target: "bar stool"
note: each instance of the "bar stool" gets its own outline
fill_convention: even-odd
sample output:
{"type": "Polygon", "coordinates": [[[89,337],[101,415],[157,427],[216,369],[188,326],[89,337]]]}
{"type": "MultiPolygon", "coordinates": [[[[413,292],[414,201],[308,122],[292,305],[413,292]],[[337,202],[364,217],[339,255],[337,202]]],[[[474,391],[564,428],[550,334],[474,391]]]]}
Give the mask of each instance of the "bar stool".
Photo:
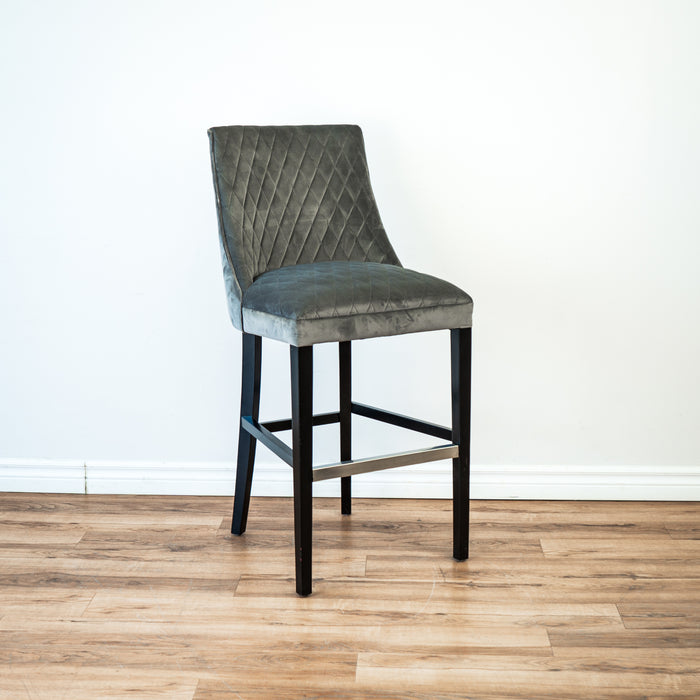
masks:
{"type": "Polygon", "coordinates": [[[225,126],[210,128],[209,135],[225,286],[231,322],[243,335],[241,407],[232,533],[242,535],[246,528],[257,440],[293,468],[297,594],[307,596],[312,589],[312,483],[331,478],[341,478],[341,513],[351,513],[351,475],[450,458],[453,465],[453,557],[461,562],[468,557],[472,298],[458,287],[438,278],[403,268],[384,230],[370,184],[361,128],[351,125],[312,126],[225,126]],[[444,329],[450,329],[452,426],[445,427],[351,400],[351,340],[444,329]],[[356,460],[351,458],[351,418],[354,414],[433,436],[447,442],[434,447],[356,460]],[[262,337],[290,344],[292,419],[259,422],[262,337]],[[313,345],[328,342],[339,343],[339,411],[314,415],[312,407],[313,345]],[[340,461],[316,466],[312,465],[312,426],[339,423],[340,461]],[[292,429],[292,448],[273,433],[292,429]]]}

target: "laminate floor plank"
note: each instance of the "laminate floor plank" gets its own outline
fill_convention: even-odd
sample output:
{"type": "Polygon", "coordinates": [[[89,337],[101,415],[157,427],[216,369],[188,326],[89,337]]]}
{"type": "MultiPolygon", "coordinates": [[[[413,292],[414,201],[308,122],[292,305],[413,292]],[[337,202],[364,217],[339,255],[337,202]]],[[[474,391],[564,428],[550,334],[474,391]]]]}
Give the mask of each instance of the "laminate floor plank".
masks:
{"type": "Polygon", "coordinates": [[[577,692],[582,697],[610,697],[609,693],[615,693],[617,697],[639,696],[639,694],[678,692],[692,698],[700,687],[700,674],[679,674],[622,672],[612,673],[592,670],[578,671],[528,671],[468,669],[455,668],[435,670],[418,666],[400,669],[381,667],[358,666],[356,682],[360,688],[399,690],[429,689],[436,686],[448,691],[464,693],[467,698],[474,694],[498,693],[513,698],[561,698],[577,692]]]}
{"type": "Polygon", "coordinates": [[[437,654],[423,655],[390,653],[384,654],[359,653],[358,666],[393,668],[404,668],[421,667],[436,670],[445,669],[479,669],[493,671],[508,669],[515,671],[584,672],[588,670],[607,672],[613,669],[621,672],[679,674],[700,674],[700,658],[693,649],[655,650],[620,649],[613,657],[602,658],[597,648],[568,648],[547,656],[516,656],[463,654],[458,656],[437,654]]]}
{"type": "MultiPolygon", "coordinates": [[[[105,530],[87,529],[76,545],[77,551],[93,549],[97,551],[116,549],[195,552],[204,549],[208,554],[219,553],[227,555],[236,550],[247,552],[260,548],[267,550],[287,550],[294,545],[293,532],[270,530],[260,527],[240,537],[232,534],[227,530],[197,527],[189,527],[187,540],[182,541],[182,526],[173,526],[169,528],[154,528],[148,531],[142,527],[127,528],[120,530],[105,530]]],[[[371,548],[378,553],[396,553],[396,546],[426,550],[426,556],[440,558],[451,552],[452,527],[444,527],[442,534],[426,533],[398,532],[395,536],[386,531],[376,532],[368,530],[336,530],[316,528],[313,538],[314,547],[320,552],[342,548],[371,548]]],[[[517,557],[527,553],[543,554],[538,535],[513,537],[512,543],[507,537],[496,539],[483,537],[472,541],[472,550],[474,554],[496,551],[503,557],[517,557]],[[507,554],[503,553],[503,541],[510,541],[507,554]]]]}
{"type": "Polygon", "coordinates": [[[629,629],[620,630],[616,629],[572,630],[550,629],[549,637],[553,647],[557,648],[572,647],[582,647],[614,650],[624,648],[647,649],[680,649],[687,648],[696,649],[700,658],[700,629],[647,629],[643,630],[629,629]]]}
{"type": "MultiPolygon", "coordinates": [[[[183,576],[196,577],[201,571],[210,577],[238,577],[244,574],[281,576],[289,572],[289,568],[294,566],[293,550],[276,550],[273,556],[267,558],[264,552],[241,552],[239,556],[230,552],[228,556],[212,554],[209,558],[203,552],[200,557],[182,553],[180,560],[172,555],[161,557],[148,556],[147,552],[133,552],[118,550],[95,552],[64,552],[62,556],[30,555],[1,558],[4,574],[34,573],[40,566],[47,565],[54,572],[98,576],[102,574],[112,575],[155,576],[162,577],[183,576]]],[[[353,576],[364,576],[366,559],[360,552],[318,552],[314,559],[314,574],[321,577],[330,575],[353,576]]]]}
{"type": "MultiPolygon", "coordinates": [[[[302,699],[315,700],[377,700],[465,700],[465,694],[444,693],[436,690],[432,690],[427,692],[415,691],[396,693],[364,688],[361,692],[352,685],[338,684],[330,694],[327,687],[315,686],[308,682],[304,688],[287,688],[275,687],[274,692],[274,700],[298,700],[302,699]]],[[[200,681],[195,694],[194,700],[258,700],[271,700],[270,690],[265,689],[247,689],[240,694],[236,689],[235,679],[232,679],[232,684],[222,681],[200,681]]],[[[503,697],[480,697],[469,694],[469,700],[508,700],[503,697]]]]}
{"type": "Polygon", "coordinates": [[[215,590],[206,592],[182,590],[172,593],[165,601],[161,591],[134,591],[119,589],[99,589],[88,601],[81,614],[83,618],[114,619],[182,620],[217,621],[226,616],[240,624],[252,625],[261,623],[283,626],[288,625],[371,626],[385,624],[414,626],[417,622],[428,622],[432,625],[449,627],[484,628],[492,625],[503,628],[528,627],[539,625],[558,627],[570,625],[576,628],[600,627],[625,629],[615,606],[605,606],[604,610],[596,611],[594,606],[586,606],[589,611],[575,614],[544,605],[541,610],[531,608],[518,614],[517,608],[511,612],[501,606],[492,606],[479,612],[472,610],[457,613],[452,604],[437,601],[426,604],[418,602],[413,605],[387,605],[385,601],[334,601],[330,607],[312,607],[291,605],[270,607],[252,606],[250,598],[224,594],[215,590]],[[285,609],[284,618],[279,614],[285,609]]]}
{"type": "Polygon", "coordinates": [[[692,607],[682,603],[670,603],[644,604],[622,603],[617,606],[626,629],[691,629],[700,630],[700,606],[692,607]]]}
{"type": "Polygon", "coordinates": [[[0,522],[0,547],[26,543],[30,532],[33,544],[46,546],[55,545],[74,545],[79,542],[86,533],[85,525],[58,524],[39,522],[11,521],[7,522],[0,522]]]}
{"type": "Polygon", "coordinates": [[[541,648],[549,650],[549,640],[545,628],[513,625],[481,626],[443,623],[429,618],[415,621],[411,624],[386,623],[361,625],[299,624],[271,624],[243,621],[239,624],[234,620],[224,623],[209,620],[201,622],[181,618],[176,620],[161,618],[159,611],[146,606],[142,615],[135,612],[109,619],[76,618],[56,619],[25,618],[11,615],[4,616],[0,623],[3,643],[42,644],[41,640],[60,639],[83,640],[90,643],[101,639],[117,645],[134,635],[141,640],[148,637],[161,639],[164,644],[187,645],[187,640],[192,639],[236,652],[256,646],[251,640],[260,639],[264,649],[275,652],[292,649],[323,649],[337,651],[386,651],[390,649],[417,651],[446,651],[497,648],[541,648]]]}
{"type": "Polygon", "coordinates": [[[616,578],[627,579],[632,582],[645,579],[700,579],[700,566],[692,566],[687,558],[671,558],[670,554],[666,559],[626,558],[579,559],[575,558],[532,555],[515,559],[507,557],[473,557],[461,563],[436,554],[420,552],[409,558],[397,555],[395,551],[387,553],[373,549],[367,553],[367,576],[406,578],[424,578],[434,571],[447,581],[521,581],[549,583],[556,579],[584,578],[589,579],[616,578]]]}
{"type": "Polygon", "coordinates": [[[68,589],[29,590],[14,588],[7,589],[0,587],[0,608],[3,618],[15,615],[45,617],[79,617],[84,613],[96,593],[95,589],[68,589]]]}
{"type": "MultiPolygon", "coordinates": [[[[468,606],[478,603],[508,604],[512,602],[527,602],[576,603],[581,604],[631,602],[647,603],[684,601],[694,606],[700,605],[700,579],[651,579],[635,580],[624,577],[601,578],[594,580],[588,578],[554,579],[550,582],[485,581],[445,581],[433,569],[426,569],[425,578],[411,577],[406,579],[368,578],[363,581],[314,578],[315,595],[331,598],[381,598],[381,591],[394,590],[396,597],[429,595],[434,581],[436,586],[432,594],[433,600],[450,602],[463,610],[468,606]]],[[[241,576],[236,595],[283,597],[293,583],[292,579],[241,576]]]]}
{"type": "MultiPolygon", "coordinates": [[[[489,616],[493,621],[502,618],[532,619],[541,617],[556,618],[560,617],[581,619],[595,617],[618,623],[622,620],[616,605],[608,603],[561,603],[526,601],[500,601],[496,603],[471,603],[468,608],[457,607],[448,599],[438,599],[433,595],[438,584],[423,587],[403,588],[398,589],[402,596],[385,595],[377,598],[351,597],[352,590],[348,590],[348,597],[316,596],[302,598],[287,596],[247,595],[238,591],[232,603],[244,609],[264,613],[268,611],[278,612],[281,616],[285,611],[335,611],[350,615],[360,611],[407,614],[429,613],[478,615],[489,616]]],[[[358,582],[347,578],[344,583],[350,586],[358,582]]]]}
{"type": "Polygon", "coordinates": [[[696,540],[700,539],[700,512],[694,520],[679,521],[671,523],[666,523],[665,527],[672,539],[691,539],[696,540]]]}
{"type": "MultiPolygon", "coordinates": [[[[471,537],[472,542],[485,541],[528,539],[534,541],[543,536],[568,539],[593,537],[610,538],[648,538],[653,537],[667,539],[677,536],[688,536],[688,530],[684,529],[685,523],[670,527],[656,522],[630,523],[623,520],[618,523],[600,522],[603,518],[596,518],[596,522],[560,522],[555,524],[547,521],[544,513],[538,520],[521,523],[506,520],[502,521],[487,520],[481,523],[475,515],[471,520],[475,530],[471,537]]],[[[343,535],[347,537],[360,538],[372,535],[388,544],[398,537],[398,542],[418,540],[435,541],[446,535],[451,536],[451,513],[434,513],[440,517],[430,521],[407,511],[400,511],[397,518],[388,521],[384,512],[379,519],[377,512],[362,513],[353,511],[353,515],[366,519],[357,526],[354,519],[338,521],[335,512],[314,510],[315,533],[343,535]]],[[[261,515],[257,518],[249,516],[249,530],[245,535],[262,531],[284,535],[288,533],[289,516],[276,515],[270,519],[261,515]]],[[[226,517],[219,526],[222,531],[228,533],[230,529],[230,521],[226,517]]]]}
{"type": "Polygon", "coordinates": [[[0,572],[0,590],[23,589],[31,589],[44,591],[48,589],[58,590],[67,588],[72,589],[127,588],[131,590],[152,590],[161,589],[165,595],[170,590],[183,590],[193,587],[201,590],[214,589],[222,593],[235,591],[239,578],[210,578],[203,576],[197,578],[180,576],[162,576],[155,573],[150,576],[148,571],[140,575],[106,575],[101,573],[97,575],[68,572],[58,572],[51,570],[50,563],[44,571],[32,571],[16,573],[0,572]]]}
{"type": "Polygon", "coordinates": [[[141,512],[173,513],[177,515],[188,512],[195,513],[210,513],[216,510],[222,510],[223,503],[231,500],[218,497],[198,496],[194,497],[159,495],[145,495],[139,496],[127,495],[31,493],[18,493],[5,492],[0,495],[0,514],[7,512],[27,512],[37,516],[59,512],[70,512],[81,516],[95,514],[114,514],[123,516],[126,511],[131,515],[141,512]]]}
{"type": "Polygon", "coordinates": [[[51,664],[42,663],[4,669],[0,677],[0,698],[15,700],[131,700],[137,698],[147,700],[191,700],[196,690],[196,682],[188,678],[187,674],[174,671],[161,672],[140,668],[136,669],[114,664],[106,667],[93,667],[71,663],[51,664]]]}
{"type": "Polygon", "coordinates": [[[217,514],[207,513],[187,512],[179,513],[168,511],[137,511],[126,521],[123,512],[103,513],[97,511],[83,514],[73,509],[66,511],[39,511],[35,514],[24,511],[0,511],[0,524],[32,523],[31,518],[35,516],[43,522],[55,525],[74,526],[78,523],[85,528],[89,527],[118,532],[126,528],[137,526],[159,528],[167,525],[173,527],[205,527],[217,529],[230,528],[230,519],[220,507],[217,514]]]}
{"type": "Polygon", "coordinates": [[[541,543],[545,556],[554,557],[570,557],[578,560],[590,558],[597,559],[667,559],[671,552],[675,558],[684,558],[695,561],[688,561],[689,566],[700,568],[700,540],[663,538],[652,537],[644,540],[636,539],[626,541],[622,548],[618,539],[589,538],[583,539],[558,539],[542,538],[541,543]]]}

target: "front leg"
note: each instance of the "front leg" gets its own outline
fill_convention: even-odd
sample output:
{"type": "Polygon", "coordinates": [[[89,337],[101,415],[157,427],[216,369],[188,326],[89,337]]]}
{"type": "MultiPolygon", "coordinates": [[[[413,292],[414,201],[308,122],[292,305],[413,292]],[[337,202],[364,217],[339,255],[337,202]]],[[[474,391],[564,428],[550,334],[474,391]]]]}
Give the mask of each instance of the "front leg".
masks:
{"type": "Polygon", "coordinates": [[[459,454],[453,461],[453,557],[460,562],[468,558],[469,540],[469,492],[470,470],[470,414],[471,392],[471,357],[472,339],[471,328],[451,329],[451,379],[452,401],[452,442],[459,445],[459,454]]]}
{"type": "Polygon", "coordinates": [[[294,511],[296,566],[296,590],[299,595],[306,596],[310,594],[312,589],[312,460],[313,426],[313,346],[298,347],[290,345],[292,410],[292,439],[294,482],[294,511]]]}

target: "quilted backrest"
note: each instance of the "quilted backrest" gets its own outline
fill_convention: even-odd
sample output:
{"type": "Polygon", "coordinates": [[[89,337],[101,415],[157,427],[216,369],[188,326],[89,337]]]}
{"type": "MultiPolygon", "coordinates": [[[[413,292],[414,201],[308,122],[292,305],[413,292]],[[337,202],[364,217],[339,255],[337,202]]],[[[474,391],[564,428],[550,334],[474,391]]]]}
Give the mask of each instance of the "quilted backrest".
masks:
{"type": "Polygon", "coordinates": [[[361,128],[351,125],[326,125],[322,126],[228,126],[211,128],[209,132],[213,173],[225,271],[230,292],[238,296],[263,272],[291,265],[332,260],[378,262],[399,265],[399,261],[385,233],[371,189],[361,128]]]}

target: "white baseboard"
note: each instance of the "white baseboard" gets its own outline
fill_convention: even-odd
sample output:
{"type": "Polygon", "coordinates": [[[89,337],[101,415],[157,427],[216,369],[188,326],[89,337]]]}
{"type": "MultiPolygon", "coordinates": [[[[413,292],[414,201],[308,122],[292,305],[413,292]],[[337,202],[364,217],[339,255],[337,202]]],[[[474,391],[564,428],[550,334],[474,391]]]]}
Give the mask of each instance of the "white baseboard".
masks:
{"type": "MultiPolygon", "coordinates": [[[[476,465],[472,467],[471,497],[478,499],[700,501],[700,466],[498,466],[476,465]]],[[[93,461],[0,459],[0,491],[111,494],[212,495],[230,496],[233,492],[235,477],[233,463],[215,462],[189,463],[164,463],[125,461],[93,461]]],[[[353,495],[360,497],[451,498],[451,466],[448,461],[353,476],[353,495]]],[[[292,496],[292,470],[282,464],[261,463],[256,465],[253,487],[253,496],[292,496]]],[[[339,480],[315,483],[314,494],[318,496],[339,496],[339,480]]]]}

